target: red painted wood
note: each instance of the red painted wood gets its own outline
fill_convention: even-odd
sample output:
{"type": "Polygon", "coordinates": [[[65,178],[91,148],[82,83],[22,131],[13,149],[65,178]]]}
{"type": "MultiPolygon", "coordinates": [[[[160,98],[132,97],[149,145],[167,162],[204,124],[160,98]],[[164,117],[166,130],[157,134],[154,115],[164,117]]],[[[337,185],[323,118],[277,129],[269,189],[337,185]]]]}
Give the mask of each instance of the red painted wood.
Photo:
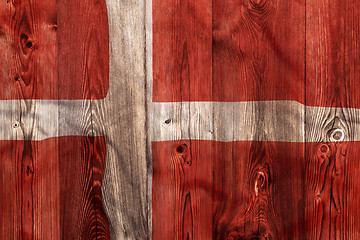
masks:
{"type": "Polygon", "coordinates": [[[211,239],[213,234],[212,227],[212,207],[213,203],[212,199],[213,185],[212,175],[213,167],[212,160],[213,162],[212,146],[210,142],[205,146],[210,148],[203,152],[204,142],[191,141],[191,146],[189,141],[182,141],[180,142],[166,142],[152,143],[153,163],[152,214],[153,212],[153,239],[211,239]]]}
{"type": "Polygon", "coordinates": [[[106,96],[109,85],[109,35],[107,14],[105,1],[89,0],[84,1],[52,0],[10,0],[0,2],[0,49],[3,53],[0,57],[0,82],[2,86],[0,93],[0,100],[11,99],[100,99],[106,96]]]}
{"type": "Polygon", "coordinates": [[[242,0],[213,1],[213,46],[212,50],[213,60],[213,101],[253,101],[276,100],[295,100],[304,104],[304,69],[305,25],[305,10],[304,5],[291,1],[284,0],[270,1],[242,0]]]}
{"type": "Polygon", "coordinates": [[[248,239],[267,236],[271,239],[292,239],[303,229],[300,223],[304,217],[302,197],[304,162],[302,157],[304,148],[303,144],[295,143],[247,142],[230,142],[198,141],[192,140],[177,142],[157,142],[152,144],[154,164],[153,183],[153,239],[248,239]],[[176,149],[182,144],[187,144],[187,149],[185,153],[178,153],[176,149]]]}
{"type": "Polygon", "coordinates": [[[357,1],[325,0],[319,1],[308,1],[306,9],[307,14],[306,31],[306,38],[307,42],[306,53],[306,89],[306,104],[313,105],[339,107],[349,107],[360,108],[360,51],[360,44],[358,40],[360,32],[359,26],[360,20],[360,3],[357,1]]]}
{"type": "Polygon", "coordinates": [[[304,239],[358,239],[360,236],[360,197],[359,193],[360,189],[360,181],[358,177],[360,169],[360,166],[357,159],[360,153],[360,142],[342,142],[337,144],[333,143],[310,143],[306,145],[306,170],[305,177],[306,181],[305,190],[305,220],[306,232],[302,235],[304,239]]]}
{"type": "MultiPolygon", "coordinates": [[[[359,76],[360,72],[359,61],[359,43],[358,38],[360,31],[359,27],[360,17],[360,1],[321,0],[319,1],[307,1],[306,8],[307,17],[306,26],[306,39],[307,43],[306,52],[306,104],[313,105],[340,107],[336,112],[332,111],[331,113],[318,111],[311,117],[317,120],[317,124],[310,127],[309,132],[321,128],[329,137],[333,130],[342,129],[347,141],[357,138],[355,131],[357,131],[358,113],[353,109],[344,109],[345,107],[360,108],[360,100],[359,94],[360,87],[359,76]]],[[[328,239],[360,239],[359,190],[358,170],[359,142],[344,142],[340,144],[325,144],[320,149],[308,144],[305,151],[308,158],[306,177],[309,181],[309,186],[307,190],[306,206],[307,226],[309,230],[305,238],[328,239]]]]}
{"type": "Polygon", "coordinates": [[[2,170],[0,174],[0,196],[0,208],[1,212],[0,221],[0,239],[109,239],[108,223],[102,207],[101,184],[105,168],[106,143],[104,137],[70,137],[51,138],[41,141],[0,141],[0,166],[2,170]]]}
{"type": "Polygon", "coordinates": [[[57,0],[58,10],[58,42],[59,46],[58,55],[59,67],[58,65],[59,79],[60,99],[100,99],[106,97],[109,87],[109,32],[106,0],[57,0]]]}
{"type": "Polygon", "coordinates": [[[359,179],[360,167],[356,159],[360,152],[360,142],[343,143],[306,143],[270,142],[224,142],[185,140],[181,141],[156,142],[152,144],[153,162],[152,208],[153,212],[153,239],[254,239],[330,239],[356,239],[360,231],[359,204],[359,179]],[[305,147],[312,150],[305,153],[305,147]]]}
{"type": "MultiPolygon", "coordinates": [[[[359,43],[356,39],[359,34],[359,3],[355,1],[326,0],[314,1],[264,1],[242,0],[206,1],[203,13],[197,4],[175,0],[167,1],[153,0],[153,101],[160,102],[185,101],[239,101],[294,100],[309,106],[340,107],[336,110],[305,109],[306,122],[305,139],[322,139],[321,143],[250,142],[232,142],[226,143],[190,140],[153,143],[153,239],[211,239],[359,239],[359,232],[359,165],[356,157],[359,153],[359,142],[325,143],[333,129],[343,129],[346,140],[353,140],[358,117],[356,110],[343,108],[359,108],[359,43]],[[186,142],[188,150],[186,154],[176,152],[176,148],[186,142]],[[211,23],[211,45],[209,45],[209,27],[211,23]],[[322,136],[312,136],[316,132],[322,136]]],[[[254,126],[254,140],[260,135],[267,136],[260,128],[266,119],[262,119],[262,109],[254,107],[258,116],[259,130],[254,126]]],[[[289,116],[289,121],[303,121],[295,116],[289,116]]],[[[282,114],[280,110],[273,113],[282,114]]]]}
{"type": "Polygon", "coordinates": [[[272,1],[264,1],[232,0],[216,1],[204,0],[200,2],[171,0],[167,1],[153,0],[153,101],[159,102],[176,101],[247,101],[270,100],[294,100],[304,103],[304,89],[305,79],[304,75],[305,19],[305,5],[284,0],[272,1]]]}
{"type": "Polygon", "coordinates": [[[153,0],[153,101],[178,101],[201,100],[207,100],[211,99],[212,73],[212,4],[210,0],[169,0],[165,1],[157,0],[153,0]]]}
{"type": "Polygon", "coordinates": [[[359,43],[354,40],[359,33],[358,24],[360,22],[357,2],[351,1],[344,4],[341,0],[319,1],[311,1],[305,6],[305,1],[288,1],[284,0],[270,1],[233,0],[215,1],[204,0],[200,3],[173,0],[169,1],[153,0],[153,101],[159,102],[178,101],[252,101],[275,100],[294,100],[310,106],[352,107],[360,108],[359,64],[359,43]]]}

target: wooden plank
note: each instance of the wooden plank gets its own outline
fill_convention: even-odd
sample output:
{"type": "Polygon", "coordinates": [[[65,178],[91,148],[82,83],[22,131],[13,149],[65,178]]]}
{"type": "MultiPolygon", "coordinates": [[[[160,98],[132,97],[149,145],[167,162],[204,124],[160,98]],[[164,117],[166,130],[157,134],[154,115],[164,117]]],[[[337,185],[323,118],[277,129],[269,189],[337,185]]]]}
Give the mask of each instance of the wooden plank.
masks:
{"type": "MultiPolygon", "coordinates": [[[[58,144],[59,148],[60,188],[60,224],[61,234],[60,239],[110,239],[108,221],[102,206],[102,192],[101,194],[102,181],[105,170],[106,148],[105,137],[86,137],[80,136],[78,137],[60,137],[58,144]]],[[[44,146],[44,151],[48,150],[49,146],[44,146]]]]}
{"type": "Polygon", "coordinates": [[[211,143],[204,146],[202,142],[185,140],[187,141],[180,141],[158,142],[152,144],[152,148],[154,163],[152,200],[153,202],[153,230],[152,239],[212,239],[213,232],[212,225],[213,214],[211,210],[213,206],[212,196],[213,188],[213,183],[212,176],[213,168],[212,159],[214,158],[211,143]]]}
{"type": "Polygon", "coordinates": [[[106,97],[109,87],[109,30],[107,8],[105,0],[85,0],[79,1],[61,0],[57,2],[57,20],[58,60],[59,64],[57,68],[59,75],[58,89],[61,89],[58,94],[60,99],[102,99],[106,97]]]}
{"type": "Polygon", "coordinates": [[[153,101],[183,101],[206,100],[211,99],[212,79],[212,5],[211,1],[205,0],[192,1],[188,0],[185,1],[173,0],[166,1],[154,0],[152,8],[153,10],[153,68],[153,101]]]}
{"type": "Polygon", "coordinates": [[[150,239],[151,229],[151,221],[149,191],[149,176],[151,175],[150,160],[147,153],[149,149],[147,139],[147,124],[146,119],[147,111],[146,92],[148,87],[146,81],[147,74],[145,56],[146,47],[145,42],[146,37],[145,30],[145,2],[141,1],[127,0],[123,1],[107,1],[109,20],[110,42],[110,87],[107,97],[102,101],[91,101],[92,124],[93,134],[106,136],[107,152],[106,167],[102,191],[104,196],[103,203],[110,222],[110,233],[112,239],[150,239]]]}
{"type": "Polygon", "coordinates": [[[359,33],[359,3],[355,1],[342,2],[337,0],[306,1],[306,34],[307,47],[306,52],[306,104],[311,105],[327,106],[336,108],[306,110],[307,120],[306,137],[308,141],[319,142],[319,144],[313,144],[309,143],[306,147],[307,164],[306,179],[306,196],[305,213],[308,220],[306,224],[307,231],[304,237],[313,239],[358,239],[360,222],[358,215],[359,197],[358,179],[359,165],[355,159],[359,150],[358,141],[357,124],[359,120],[358,108],[360,103],[358,94],[359,88],[359,44],[357,40],[359,33]]]}

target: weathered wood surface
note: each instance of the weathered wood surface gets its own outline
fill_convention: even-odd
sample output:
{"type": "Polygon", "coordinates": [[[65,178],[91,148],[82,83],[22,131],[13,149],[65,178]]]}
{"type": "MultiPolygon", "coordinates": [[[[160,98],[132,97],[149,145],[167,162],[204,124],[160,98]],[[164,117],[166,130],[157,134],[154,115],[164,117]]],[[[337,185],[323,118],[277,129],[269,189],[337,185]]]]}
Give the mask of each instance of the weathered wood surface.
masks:
{"type": "Polygon", "coordinates": [[[339,0],[300,1],[268,0],[185,1],[171,0],[109,0],[61,1],[22,0],[0,2],[0,49],[4,52],[0,57],[0,83],[1,158],[0,193],[8,197],[1,199],[0,239],[98,239],[173,239],[358,239],[360,230],[359,205],[359,164],[357,158],[360,138],[358,65],[359,4],[354,0],[343,3],[339,0]]]}
{"type": "Polygon", "coordinates": [[[148,190],[151,173],[151,164],[149,156],[148,137],[146,132],[148,127],[146,120],[147,111],[146,92],[148,88],[146,80],[147,73],[146,68],[146,57],[145,10],[145,2],[133,0],[115,1],[107,0],[109,18],[110,40],[110,88],[107,97],[102,101],[93,101],[92,108],[94,112],[93,126],[99,134],[106,134],[107,150],[106,168],[103,186],[104,204],[110,223],[111,239],[151,239],[151,228],[151,196],[148,190]]]}

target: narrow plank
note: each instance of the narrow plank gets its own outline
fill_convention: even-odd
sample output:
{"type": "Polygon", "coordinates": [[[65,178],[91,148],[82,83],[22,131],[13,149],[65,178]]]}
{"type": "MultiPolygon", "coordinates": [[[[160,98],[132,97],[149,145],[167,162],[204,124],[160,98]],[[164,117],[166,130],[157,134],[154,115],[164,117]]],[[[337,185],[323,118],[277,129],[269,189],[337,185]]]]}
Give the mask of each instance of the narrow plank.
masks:
{"type": "Polygon", "coordinates": [[[359,3],[355,1],[342,2],[336,0],[306,1],[306,40],[307,44],[306,53],[306,104],[333,107],[325,109],[316,108],[312,109],[306,109],[307,122],[306,131],[306,138],[309,143],[306,146],[307,163],[305,196],[306,202],[305,208],[307,221],[305,239],[358,239],[360,234],[358,211],[359,193],[358,184],[359,165],[356,159],[359,149],[357,140],[358,136],[356,125],[359,121],[358,107],[360,102],[358,94],[359,60],[358,52],[359,44],[356,39],[359,34],[359,3]]]}
{"type": "Polygon", "coordinates": [[[6,170],[1,172],[1,194],[7,198],[1,198],[0,203],[2,212],[0,233],[1,239],[109,239],[108,223],[101,204],[101,185],[104,172],[106,148],[105,139],[101,137],[90,138],[79,136],[77,137],[67,137],[53,138],[41,141],[26,141],[22,140],[0,141],[1,151],[1,166],[6,170]]]}
{"type": "Polygon", "coordinates": [[[212,104],[206,109],[189,101],[204,99],[211,99],[212,90],[212,2],[208,0],[195,1],[164,1],[154,0],[148,7],[152,17],[152,25],[147,27],[152,33],[147,39],[152,45],[148,44],[149,52],[147,57],[149,70],[148,81],[149,88],[147,97],[148,101],[161,102],[176,102],[172,104],[151,103],[148,116],[149,122],[149,142],[165,137],[173,141],[163,145],[152,142],[152,163],[153,170],[152,193],[152,239],[212,239],[212,195],[212,158],[211,151],[204,152],[199,141],[185,140],[190,133],[196,138],[207,136],[211,138],[211,114],[212,104]],[[200,118],[200,114],[204,116],[204,119],[200,118]],[[200,130],[205,129],[205,134],[200,130]]]}
{"type": "Polygon", "coordinates": [[[153,63],[153,101],[183,101],[206,100],[211,99],[212,75],[212,4],[210,0],[190,1],[189,0],[183,1],[175,0],[167,1],[153,0],[153,63]]]}
{"type": "Polygon", "coordinates": [[[104,137],[80,137],[60,137],[58,143],[60,151],[59,152],[60,192],[60,217],[61,239],[110,239],[108,221],[102,206],[102,192],[101,194],[102,181],[105,170],[106,148],[106,142],[104,137]],[[67,159],[67,161],[62,160],[67,159]]]}
{"type": "Polygon", "coordinates": [[[21,211],[19,211],[21,202],[21,186],[19,181],[20,179],[21,173],[18,168],[21,167],[16,161],[18,153],[15,151],[9,151],[9,149],[14,150],[18,148],[23,148],[23,142],[19,141],[1,141],[0,148],[1,156],[1,160],[0,162],[2,171],[0,171],[0,180],[1,186],[0,191],[1,195],[6,197],[1,198],[0,203],[1,208],[0,229],[0,239],[19,239],[22,237],[21,228],[22,217],[21,216],[21,211]]]}
{"type": "Polygon", "coordinates": [[[59,99],[102,99],[106,97],[109,87],[109,27],[106,0],[85,0],[79,1],[61,0],[57,2],[57,27],[56,25],[58,44],[58,58],[59,64],[57,68],[59,75],[59,81],[57,85],[59,90],[59,99]]]}
{"type": "Polygon", "coordinates": [[[306,37],[307,43],[306,54],[307,74],[306,86],[309,90],[306,94],[306,101],[307,105],[314,105],[349,108],[359,108],[360,99],[357,94],[359,86],[357,79],[359,72],[359,68],[357,64],[359,57],[357,54],[359,44],[355,39],[359,32],[358,24],[359,20],[357,8],[359,4],[355,1],[351,1],[344,4],[340,1],[334,0],[323,0],[316,2],[308,1],[306,9],[307,14],[306,37]]]}
{"type": "Polygon", "coordinates": [[[148,87],[146,81],[147,76],[145,54],[146,50],[145,13],[145,1],[124,0],[126,1],[107,1],[109,18],[110,44],[110,78],[110,87],[107,97],[101,101],[92,101],[90,107],[93,134],[105,136],[107,144],[107,151],[106,168],[102,187],[104,208],[108,216],[110,224],[110,234],[112,239],[151,239],[151,223],[149,219],[151,212],[149,196],[150,192],[148,189],[151,184],[149,179],[151,175],[150,160],[148,153],[149,149],[146,132],[148,126],[146,121],[147,109],[146,91],[148,87]]]}
{"type": "Polygon", "coordinates": [[[195,141],[188,140],[184,141],[157,142],[152,144],[153,160],[153,189],[152,193],[153,211],[153,226],[152,239],[212,239],[212,202],[213,182],[212,178],[213,166],[212,162],[213,156],[211,151],[212,147],[211,143],[205,146],[201,142],[195,141]],[[207,151],[204,151],[204,147],[208,147],[207,151]]]}

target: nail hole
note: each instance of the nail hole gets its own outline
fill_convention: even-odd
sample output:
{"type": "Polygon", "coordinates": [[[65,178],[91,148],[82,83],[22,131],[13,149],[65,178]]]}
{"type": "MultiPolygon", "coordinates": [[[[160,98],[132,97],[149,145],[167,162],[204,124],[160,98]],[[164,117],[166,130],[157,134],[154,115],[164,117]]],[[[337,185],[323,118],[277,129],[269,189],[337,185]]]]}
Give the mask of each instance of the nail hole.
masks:
{"type": "Polygon", "coordinates": [[[171,119],[166,119],[165,122],[165,124],[170,124],[171,123],[171,119]]]}
{"type": "Polygon", "coordinates": [[[19,127],[19,123],[17,122],[16,121],[13,125],[13,128],[15,128],[19,127]]]}
{"type": "Polygon", "coordinates": [[[19,81],[19,77],[15,77],[15,81],[19,81]]]}
{"type": "Polygon", "coordinates": [[[330,138],[331,141],[343,141],[345,137],[345,135],[344,130],[340,129],[336,129],[332,131],[330,138]]]}

